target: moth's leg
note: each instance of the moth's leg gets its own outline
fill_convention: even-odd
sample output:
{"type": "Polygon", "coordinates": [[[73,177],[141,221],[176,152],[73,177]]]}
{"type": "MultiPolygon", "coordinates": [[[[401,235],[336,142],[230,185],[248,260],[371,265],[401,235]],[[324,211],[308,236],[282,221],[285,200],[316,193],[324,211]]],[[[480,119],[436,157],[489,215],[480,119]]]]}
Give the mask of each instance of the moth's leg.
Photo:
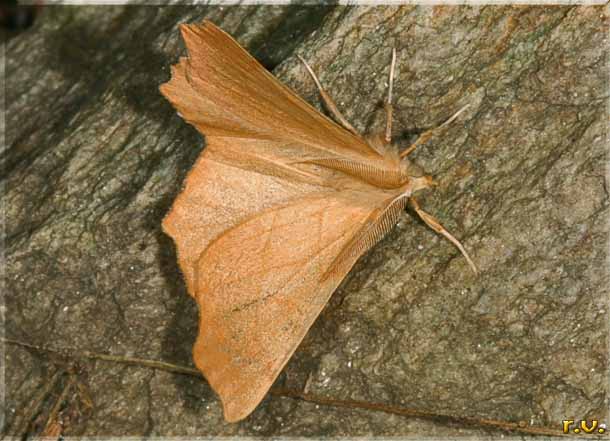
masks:
{"type": "Polygon", "coordinates": [[[409,203],[418,215],[429,227],[449,240],[457,247],[466,259],[476,275],[478,272],[477,268],[460,242],[452,235],[431,215],[421,209],[417,201],[413,197],[409,197],[409,203]]]}
{"type": "Polygon", "coordinates": [[[349,131],[359,136],[360,136],[356,130],[345,118],[340,112],[337,107],[335,103],[328,93],[323,89],[318,79],[315,74],[311,68],[303,58],[299,55],[296,55],[304,65],[307,70],[315,83],[324,102],[329,111],[331,112],[335,119],[339,121],[341,125],[349,131]]]}
{"type": "Polygon", "coordinates": [[[394,47],[392,50],[392,59],[390,68],[389,81],[388,96],[387,101],[385,105],[386,117],[386,121],[385,140],[387,144],[391,144],[392,116],[393,112],[392,99],[392,95],[394,75],[396,56],[396,51],[394,47]]]}
{"type": "Polygon", "coordinates": [[[469,103],[463,107],[446,121],[442,124],[421,134],[419,138],[410,146],[404,151],[400,155],[401,159],[405,157],[413,151],[414,151],[416,147],[425,142],[437,131],[446,126],[456,119],[461,113],[469,107],[469,103]]]}

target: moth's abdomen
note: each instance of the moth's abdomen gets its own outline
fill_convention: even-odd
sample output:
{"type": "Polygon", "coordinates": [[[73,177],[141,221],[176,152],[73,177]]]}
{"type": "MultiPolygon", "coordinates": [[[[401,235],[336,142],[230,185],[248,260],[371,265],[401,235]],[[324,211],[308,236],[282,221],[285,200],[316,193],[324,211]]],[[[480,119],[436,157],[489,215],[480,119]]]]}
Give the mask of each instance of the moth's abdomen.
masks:
{"type": "Polygon", "coordinates": [[[398,167],[394,168],[380,167],[373,165],[347,159],[329,158],[322,159],[315,159],[304,161],[302,163],[309,163],[339,171],[366,182],[377,187],[390,189],[400,187],[406,183],[410,177],[398,167]]]}
{"type": "Polygon", "coordinates": [[[360,230],[356,233],[352,239],[342,250],[335,259],[326,272],[322,277],[322,281],[337,275],[342,275],[349,270],[358,258],[380,241],[397,223],[401,212],[405,209],[408,200],[409,194],[402,194],[397,197],[388,200],[383,203],[386,205],[375,210],[371,214],[360,230]]]}

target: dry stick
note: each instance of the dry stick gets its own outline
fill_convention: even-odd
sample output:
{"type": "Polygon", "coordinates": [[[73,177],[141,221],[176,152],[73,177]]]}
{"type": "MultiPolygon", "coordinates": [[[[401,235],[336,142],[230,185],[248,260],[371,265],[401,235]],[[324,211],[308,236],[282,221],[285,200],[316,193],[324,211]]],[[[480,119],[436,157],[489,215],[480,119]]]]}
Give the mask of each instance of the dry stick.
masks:
{"type": "MultiPolygon", "coordinates": [[[[316,404],[338,407],[376,411],[403,416],[407,416],[479,427],[534,435],[567,436],[563,431],[545,427],[528,427],[521,424],[489,419],[482,419],[470,417],[448,415],[439,413],[383,404],[352,400],[340,400],[318,396],[284,388],[272,388],[269,393],[274,396],[292,398],[316,404]]],[[[117,356],[95,353],[89,351],[66,353],[53,349],[38,346],[27,343],[5,338],[3,342],[43,352],[47,352],[73,358],[86,358],[140,366],[167,371],[174,373],[194,376],[202,378],[201,373],[196,369],[173,364],[145,359],[117,356]]]]}
{"type": "Polygon", "coordinates": [[[444,422],[461,424],[471,426],[476,426],[514,432],[520,432],[535,435],[566,436],[562,431],[545,427],[528,427],[518,423],[513,423],[499,420],[472,418],[474,417],[457,416],[390,405],[353,400],[340,400],[329,398],[321,397],[289,389],[277,388],[270,391],[271,395],[287,397],[298,399],[316,404],[353,409],[360,409],[376,411],[381,411],[386,413],[427,419],[444,422]]]}
{"type": "Polygon", "coordinates": [[[115,356],[84,351],[80,352],[74,351],[70,353],[48,348],[41,347],[27,343],[9,339],[4,339],[4,342],[32,349],[39,351],[52,353],[60,356],[74,358],[86,358],[141,366],[168,371],[175,373],[190,375],[201,377],[201,373],[196,369],[163,362],[131,357],[115,356]]]}

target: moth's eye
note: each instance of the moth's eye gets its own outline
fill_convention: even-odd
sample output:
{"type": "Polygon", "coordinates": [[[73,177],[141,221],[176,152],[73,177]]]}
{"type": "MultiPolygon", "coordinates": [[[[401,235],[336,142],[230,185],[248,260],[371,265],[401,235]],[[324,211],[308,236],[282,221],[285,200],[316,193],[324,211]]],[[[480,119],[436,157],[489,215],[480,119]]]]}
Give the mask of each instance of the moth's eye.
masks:
{"type": "Polygon", "coordinates": [[[401,160],[401,170],[409,176],[414,177],[420,177],[425,175],[424,170],[416,164],[410,161],[406,158],[401,160]]]}

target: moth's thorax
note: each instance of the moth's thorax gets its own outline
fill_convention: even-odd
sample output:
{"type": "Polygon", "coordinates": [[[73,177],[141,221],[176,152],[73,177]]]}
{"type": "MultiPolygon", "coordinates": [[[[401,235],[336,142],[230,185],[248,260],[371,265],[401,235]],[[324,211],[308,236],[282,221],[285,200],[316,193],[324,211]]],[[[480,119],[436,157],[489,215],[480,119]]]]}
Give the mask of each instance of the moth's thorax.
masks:
{"type": "Polygon", "coordinates": [[[350,159],[343,157],[314,158],[298,162],[305,164],[313,164],[343,173],[351,177],[382,189],[397,189],[405,193],[411,193],[434,185],[432,178],[426,175],[420,167],[405,158],[401,158],[397,147],[383,140],[378,136],[367,138],[367,141],[380,155],[366,159],[350,159]]]}

